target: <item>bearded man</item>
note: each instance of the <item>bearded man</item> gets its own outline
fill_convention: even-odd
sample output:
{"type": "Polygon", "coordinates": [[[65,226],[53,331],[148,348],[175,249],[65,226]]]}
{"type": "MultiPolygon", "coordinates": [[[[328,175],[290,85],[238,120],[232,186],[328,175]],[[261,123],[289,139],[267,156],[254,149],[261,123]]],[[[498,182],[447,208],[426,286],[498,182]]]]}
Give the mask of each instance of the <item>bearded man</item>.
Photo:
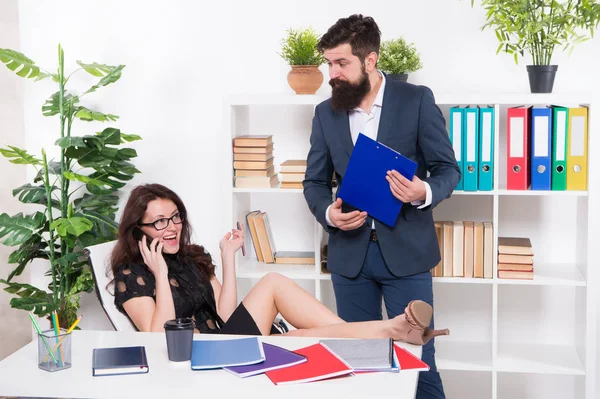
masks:
{"type": "MultiPolygon", "coordinates": [[[[441,260],[432,212],[433,208],[451,195],[461,176],[446,128],[445,120],[429,88],[393,80],[377,69],[381,32],[372,17],[354,15],[339,20],[321,37],[318,48],[328,62],[332,96],[317,106],[314,114],[305,178],[303,183],[305,199],[313,215],[329,234],[327,268],[331,271],[338,316],[349,322],[382,319],[382,297],[389,318],[402,314],[410,301],[418,299],[433,305],[432,278],[430,271],[441,260]],[[338,198],[332,203],[332,177],[334,172],[339,186],[344,185],[344,176],[359,132],[401,153],[419,164],[412,182],[393,170],[386,177],[393,195],[404,203],[394,227],[389,227],[338,198]]],[[[423,346],[422,359],[430,366],[430,371],[420,373],[416,398],[445,398],[441,379],[436,369],[434,339],[423,346]]],[[[429,328],[434,329],[433,317],[429,328]]]]}

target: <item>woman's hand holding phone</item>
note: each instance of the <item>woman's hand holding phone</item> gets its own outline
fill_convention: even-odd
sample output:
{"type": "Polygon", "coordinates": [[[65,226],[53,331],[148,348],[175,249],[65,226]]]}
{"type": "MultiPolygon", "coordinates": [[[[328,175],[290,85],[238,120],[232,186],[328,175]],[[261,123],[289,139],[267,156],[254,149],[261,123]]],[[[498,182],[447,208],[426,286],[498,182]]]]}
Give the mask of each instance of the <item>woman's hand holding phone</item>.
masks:
{"type": "Polygon", "coordinates": [[[168,273],[168,268],[162,254],[163,244],[158,238],[153,239],[149,245],[148,242],[149,238],[144,234],[140,242],[138,241],[140,252],[145,263],[157,279],[162,276],[166,277],[168,273]]]}

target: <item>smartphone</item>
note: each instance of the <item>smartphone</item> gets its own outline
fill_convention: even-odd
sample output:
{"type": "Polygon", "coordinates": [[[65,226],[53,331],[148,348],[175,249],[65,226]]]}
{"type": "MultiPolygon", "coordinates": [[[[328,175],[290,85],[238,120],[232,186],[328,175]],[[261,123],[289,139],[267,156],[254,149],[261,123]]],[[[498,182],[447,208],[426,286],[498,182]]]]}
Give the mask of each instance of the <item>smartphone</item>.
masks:
{"type": "MultiPolygon", "coordinates": [[[[243,243],[241,248],[242,252],[242,256],[246,256],[245,244],[243,243]]],[[[237,229],[240,230],[241,230],[242,227],[240,222],[238,220],[237,225],[237,229]]]]}
{"type": "Polygon", "coordinates": [[[133,231],[133,235],[136,240],[141,242],[144,235],[146,236],[146,243],[149,250],[153,239],[148,235],[143,232],[139,227],[136,227],[133,231]]]}

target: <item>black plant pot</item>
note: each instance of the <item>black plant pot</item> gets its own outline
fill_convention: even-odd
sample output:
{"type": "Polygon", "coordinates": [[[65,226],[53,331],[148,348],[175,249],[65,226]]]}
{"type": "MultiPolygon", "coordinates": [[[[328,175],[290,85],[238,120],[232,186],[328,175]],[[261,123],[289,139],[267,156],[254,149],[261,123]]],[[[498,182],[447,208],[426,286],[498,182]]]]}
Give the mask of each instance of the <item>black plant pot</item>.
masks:
{"type": "Polygon", "coordinates": [[[529,77],[530,89],[532,93],[551,93],[552,91],[556,73],[557,71],[558,65],[527,65],[527,69],[529,77]]]}
{"type": "Polygon", "coordinates": [[[392,80],[396,81],[407,82],[408,74],[406,73],[402,73],[404,74],[391,74],[387,76],[392,80]]]}

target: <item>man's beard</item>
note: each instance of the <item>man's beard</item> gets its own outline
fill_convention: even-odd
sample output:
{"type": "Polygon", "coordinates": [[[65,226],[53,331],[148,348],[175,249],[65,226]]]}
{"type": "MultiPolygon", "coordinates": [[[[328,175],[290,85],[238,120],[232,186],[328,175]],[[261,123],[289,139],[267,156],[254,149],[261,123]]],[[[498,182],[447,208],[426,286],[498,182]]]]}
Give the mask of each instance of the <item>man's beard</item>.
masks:
{"type": "Polygon", "coordinates": [[[335,111],[339,111],[344,110],[348,111],[358,107],[371,88],[371,87],[368,75],[364,69],[357,83],[350,83],[352,82],[336,79],[331,79],[329,82],[332,88],[332,106],[335,111]]]}

